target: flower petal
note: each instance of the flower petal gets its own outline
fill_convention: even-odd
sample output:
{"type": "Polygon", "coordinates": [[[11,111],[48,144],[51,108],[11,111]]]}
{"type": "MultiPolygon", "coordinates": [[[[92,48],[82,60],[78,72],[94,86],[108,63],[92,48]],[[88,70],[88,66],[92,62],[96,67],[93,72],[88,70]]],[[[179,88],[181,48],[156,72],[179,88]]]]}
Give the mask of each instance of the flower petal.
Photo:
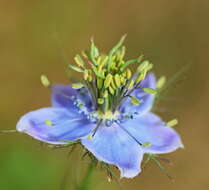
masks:
{"type": "Polygon", "coordinates": [[[89,151],[93,153],[95,157],[100,160],[110,164],[116,165],[119,169],[121,173],[121,177],[131,178],[134,177],[139,174],[141,170],[140,168],[140,164],[142,160],[143,156],[143,152],[140,146],[132,137],[127,134],[127,132],[122,129],[115,123],[110,127],[108,127],[104,125],[100,126],[92,140],[86,139],[82,139],[82,143],[89,151]]]}
{"type": "Polygon", "coordinates": [[[183,146],[180,137],[176,131],[172,128],[167,126],[166,125],[159,117],[152,113],[148,113],[141,116],[137,116],[137,118],[127,120],[126,122],[120,124],[131,134],[141,143],[151,143],[151,146],[147,147],[143,147],[143,150],[147,153],[159,154],[164,153],[168,153],[174,151],[178,148],[182,148],[183,146]]]}
{"type": "MultiPolygon", "coordinates": [[[[128,115],[132,114],[137,113],[140,115],[147,112],[152,108],[154,101],[154,96],[155,95],[144,92],[142,89],[137,89],[136,91],[135,89],[131,95],[131,96],[135,96],[137,98],[141,101],[140,105],[133,105],[131,102],[130,98],[127,98],[123,104],[120,109],[122,113],[124,113],[128,115]]],[[[156,87],[156,81],[155,77],[153,73],[149,73],[146,77],[141,83],[140,87],[143,88],[150,88],[155,89],[156,87]]]]}
{"type": "Polygon", "coordinates": [[[77,96],[78,92],[69,85],[60,85],[56,84],[58,85],[53,85],[52,88],[52,94],[51,101],[53,106],[56,107],[62,107],[69,108],[73,106],[73,102],[75,97],[77,96]]]}
{"type": "Polygon", "coordinates": [[[92,109],[92,101],[89,93],[87,89],[86,88],[78,89],[79,90],[74,89],[69,85],[58,85],[58,84],[52,86],[52,95],[51,100],[53,108],[54,107],[63,107],[68,109],[72,107],[76,107],[75,105],[76,103],[86,105],[84,106],[88,108],[88,110],[92,109]]]}
{"type": "Polygon", "coordinates": [[[95,125],[89,123],[89,121],[83,117],[84,115],[80,115],[73,110],[72,111],[62,108],[55,108],[51,107],[49,108],[44,108],[34,111],[28,113],[21,117],[17,125],[17,130],[21,132],[25,133],[40,141],[47,142],[53,144],[65,144],[67,143],[62,141],[69,141],[67,140],[73,141],[83,137],[87,135],[91,132],[95,125]]]}

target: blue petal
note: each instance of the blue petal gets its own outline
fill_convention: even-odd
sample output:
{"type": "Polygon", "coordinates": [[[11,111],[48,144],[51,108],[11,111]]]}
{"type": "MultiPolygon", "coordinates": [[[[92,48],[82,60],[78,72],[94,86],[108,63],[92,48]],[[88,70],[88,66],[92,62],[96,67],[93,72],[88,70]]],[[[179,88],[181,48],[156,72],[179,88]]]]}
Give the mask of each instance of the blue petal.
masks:
{"type": "Polygon", "coordinates": [[[144,152],[156,154],[167,153],[174,151],[178,148],[183,148],[183,145],[181,141],[180,137],[176,131],[172,128],[165,125],[165,124],[159,117],[152,113],[148,113],[133,119],[130,119],[123,123],[120,124],[131,134],[141,143],[151,143],[151,147],[143,147],[144,152]]]}
{"type": "Polygon", "coordinates": [[[72,111],[62,108],[55,108],[51,107],[49,108],[44,108],[34,111],[28,113],[21,117],[17,125],[17,130],[27,134],[38,140],[49,143],[54,144],[66,144],[66,142],[62,142],[68,140],[73,141],[88,135],[94,127],[94,125],[89,123],[87,119],[73,110],[72,111]]]}
{"type": "MultiPolygon", "coordinates": [[[[141,104],[137,106],[132,104],[130,98],[127,98],[120,108],[121,112],[128,115],[132,114],[137,113],[140,115],[147,112],[152,108],[154,101],[154,95],[152,94],[147,93],[140,89],[138,89],[134,91],[133,92],[131,95],[136,97],[141,100],[141,104]]],[[[155,77],[153,73],[149,73],[146,77],[141,83],[140,87],[143,88],[150,88],[155,89],[156,87],[156,81],[155,77]]]]}
{"type": "Polygon", "coordinates": [[[131,178],[134,177],[139,174],[141,170],[140,167],[141,162],[143,158],[143,152],[139,144],[122,129],[115,123],[110,127],[105,127],[107,126],[103,125],[99,128],[92,140],[86,139],[82,139],[82,143],[89,151],[93,153],[95,157],[100,160],[106,162],[106,163],[116,165],[119,169],[121,173],[121,177],[131,178]]]}
{"type": "Polygon", "coordinates": [[[78,94],[76,90],[70,87],[72,86],[69,85],[53,85],[52,88],[52,94],[51,98],[52,106],[57,107],[62,107],[69,108],[73,106],[73,104],[74,100],[77,95],[78,94]]]}
{"type": "Polygon", "coordinates": [[[58,84],[52,86],[52,96],[51,98],[52,106],[57,107],[63,107],[69,109],[69,108],[76,107],[75,104],[82,104],[86,106],[88,110],[89,111],[93,109],[92,106],[93,106],[91,98],[89,93],[87,89],[85,88],[83,88],[78,90],[74,89],[69,85],[58,85],[58,84]]]}

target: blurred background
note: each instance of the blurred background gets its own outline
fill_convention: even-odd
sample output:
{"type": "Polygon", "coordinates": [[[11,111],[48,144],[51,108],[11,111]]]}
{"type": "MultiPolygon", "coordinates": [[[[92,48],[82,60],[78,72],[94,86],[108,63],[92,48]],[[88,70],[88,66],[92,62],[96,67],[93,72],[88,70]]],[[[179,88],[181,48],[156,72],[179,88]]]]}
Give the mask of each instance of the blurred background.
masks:
{"type": "MultiPolygon", "coordinates": [[[[177,0],[173,1],[163,0],[131,0],[75,0],[62,0],[58,1],[52,0],[0,0],[0,107],[0,129],[15,129],[16,123],[20,116],[29,111],[50,105],[50,92],[40,84],[40,75],[44,73],[55,83],[67,83],[77,80],[76,73],[70,72],[70,82],[66,74],[66,63],[73,63],[73,58],[75,54],[88,47],[90,39],[93,35],[98,46],[104,51],[108,51],[112,46],[126,32],[128,35],[125,43],[128,49],[127,58],[133,58],[142,53],[155,65],[156,76],[165,75],[171,77],[186,65],[191,65],[169,88],[168,98],[162,100],[154,110],[167,121],[175,118],[179,118],[179,124],[176,128],[181,134],[185,146],[185,150],[180,150],[165,156],[174,162],[172,166],[166,165],[167,172],[175,178],[175,182],[171,182],[166,176],[155,164],[150,163],[142,174],[131,180],[124,179],[120,181],[121,186],[114,182],[109,183],[104,172],[97,170],[92,179],[92,189],[127,189],[194,190],[198,189],[205,190],[209,188],[209,125],[209,85],[208,81],[209,65],[209,0],[177,0]]],[[[9,134],[0,134],[0,189],[5,190],[19,189],[24,190],[59,190],[65,172],[68,172],[67,189],[72,189],[84,172],[87,164],[79,159],[79,149],[68,159],[68,149],[49,149],[27,135],[16,133],[9,134]]]]}

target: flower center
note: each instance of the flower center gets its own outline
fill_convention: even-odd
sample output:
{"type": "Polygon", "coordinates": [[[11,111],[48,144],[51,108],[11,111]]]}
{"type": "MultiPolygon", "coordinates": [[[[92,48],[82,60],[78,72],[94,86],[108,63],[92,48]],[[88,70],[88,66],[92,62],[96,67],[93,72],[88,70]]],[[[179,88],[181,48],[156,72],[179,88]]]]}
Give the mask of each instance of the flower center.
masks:
{"type": "Polygon", "coordinates": [[[113,113],[112,111],[107,111],[104,113],[100,111],[98,111],[96,112],[98,119],[107,120],[117,120],[119,116],[119,112],[117,111],[113,113]]]}
{"type": "MultiPolygon", "coordinates": [[[[80,83],[76,83],[71,86],[77,89],[81,88],[86,87],[91,95],[95,110],[97,110],[98,116],[107,119],[114,119],[118,115],[118,111],[125,98],[131,98],[131,103],[134,105],[139,105],[141,102],[141,100],[134,96],[132,92],[135,90],[140,88],[141,82],[146,76],[147,72],[152,69],[152,65],[149,61],[145,60],[143,62],[143,56],[138,57],[140,58],[124,61],[125,50],[125,46],[123,44],[125,37],[124,35],[119,42],[113,47],[107,55],[100,53],[98,49],[92,39],[90,49],[82,53],[83,58],[79,55],[75,55],[75,61],[78,66],[73,65],[69,65],[71,69],[72,69],[78,72],[83,73],[84,82],[80,83]],[[135,63],[140,64],[134,72],[128,67],[135,63]]],[[[142,89],[142,90],[151,92],[155,93],[153,89],[142,89]]]]}

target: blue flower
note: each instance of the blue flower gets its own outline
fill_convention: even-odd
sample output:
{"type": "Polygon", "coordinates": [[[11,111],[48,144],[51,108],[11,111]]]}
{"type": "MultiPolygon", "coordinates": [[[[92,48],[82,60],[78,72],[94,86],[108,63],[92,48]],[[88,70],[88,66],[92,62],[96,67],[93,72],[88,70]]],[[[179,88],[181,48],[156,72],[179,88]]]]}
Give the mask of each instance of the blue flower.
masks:
{"type": "MultiPolygon", "coordinates": [[[[162,121],[160,117],[151,112],[154,102],[155,94],[147,92],[145,89],[156,89],[156,80],[153,73],[148,73],[140,82],[140,88],[131,87],[130,83],[125,85],[130,85],[125,92],[129,94],[121,101],[112,98],[117,97],[117,92],[113,91],[116,95],[111,95],[112,91],[110,88],[105,96],[105,90],[102,97],[111,97],[108,109],[104,107],[106,99],[97,102],[98,96],[95,99],[95,89],[93,89],[93,94],[91,88],[87,85],[78,89],[74,89],[69,85],[54,85],[51,87],[52,91],[51,101],[53,106],[44,108],[30,112],[21,117],[17,125],[17,130],[27,134],[38,140],[52,144],[67,144],[67,141],[75,141],[80,140],[81,144],[95,156],[99,160],[109,164],[117,166],[121,173],[121,177],[132,178],[142,172],[140,167],[144,154],[148,153],[155,154],[159,154],[168,153],[174,151],[178,148],[183,146],[180,138],[177,132],[172,128],[168,126],[162,121]],[[132,97],[140,101],[134,105],[132,97]],[[145,146],[148,142],[150,146],[145,146]]],[[[116,81],[116,85],[121,85],[121,90],[124,86],[116,81]]],[[[107,85],[108,81],[103,78],[103,82],[107,85]]],[[[103,91],[97,85],[96,90],[103,91]]],[[[89,82],[95,81],[88,79],[89,82]]],[[[133,79],[136,80],[136,75],[133,79]]]]}

